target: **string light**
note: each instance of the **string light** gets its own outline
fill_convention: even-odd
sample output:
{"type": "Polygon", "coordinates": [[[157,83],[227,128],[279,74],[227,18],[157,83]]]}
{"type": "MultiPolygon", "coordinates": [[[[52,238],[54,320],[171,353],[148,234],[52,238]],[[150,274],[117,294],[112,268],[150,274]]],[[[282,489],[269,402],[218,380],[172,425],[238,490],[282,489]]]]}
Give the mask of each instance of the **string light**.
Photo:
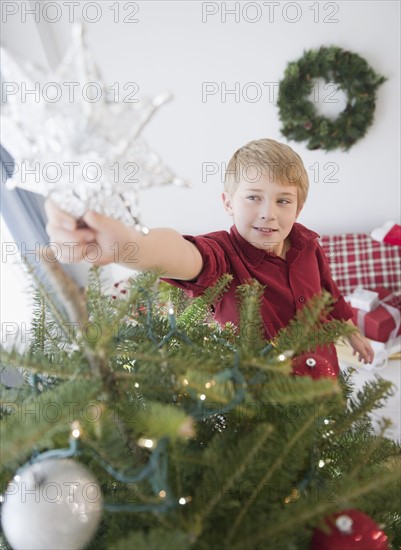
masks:
{"type": "Polygon", "coordinates": [[[294,488],[290,494],[284,500],[285,504],[289,504],[290,503],[298,500],[300,496],[298,489],[294,488]]]}
{"type": "Polygon", "coordinates": [[[186,379],[183,380],[183,385],[186,386],[189,384],[188,380],[186,379]]]}
{"type": "Polygon", "coordinates": [[[329,458],[325,458],[327,459],[320,459],[318,463],[318,467],[321,468],[322,468],[326,465],[332,462],[333,461],[329,458]]]}
{"type": "Polygon", "coordinates": [[[278,360],[282,362],[286,360],[291,358],[294,354],[295,353],[291,350],[286,350],[278,355],[278,360]]]}
{"type": "Polygon", "coordinates": [[[78,421],[74,421],[72,424],[72,430],[71,434],[74,439],[78,439],[79,438],[81,434],[80,425],[78,421]]]}
{"type": "Polygon", "coordinates": [[[134,386],[135,388],[139,388],[139,383],[135,382],[134,386]]]}
{"type": "Polygon", "coordinates": [[[154,445],[154,441],[150,439],[142,438],[141,437],[138,441],[138,444],[140,447],[152,449],[154,445]]]}
{"type": "Polygon", "coordinates": [[[204,401],[206,399],[206,395],[205,394],[201,394],[199,397],[200,400],[204,401]]]}
{"type": "MultiPolygon", "coordinates": [[[[170,497],[166,498],[170,494],[167,477],[167,464],[166,466],[168,438],[163,436],[159,440],[155,440],[144,438],[140,438],[137,442],[138,445],[153,450],[147,464],[133,475],[127,475],[122,472],[117,470],[105,460],[93,449],[87,447],[86,451],[100,466],[118,482],[126,483],[136,483],[145,479],[149,479],[152,484],[155,479],[158,486],[163,485],[167,488],[159,493],[159,497],[166,500],[161,503],[138,504],[107,502],[104,503],[104,509],[110,512],[119,512],[123,511],[128,512],[166,510],[174,506],[175,498],[170,497]]],[[[78,421],[74,421],[72,425],[72,431],[77,430],[70,438],[70,444],[69,448],[63,449],[55,449],[41,453],[40,455],[35,455],[33,462],[38,462],[45,459],[53,459],[77,457],[81,454],[80,443],[76,437],[81,430],[78,421]]],[[[13,476],[16,483],[20,482],[21,477],[18,473],[13,476]]],[[[117,482],[112,482],[111,489],[116,490],[118,486],[117,482]]],[[[2,502],[1,495],[0,502],[2,502]]]]}

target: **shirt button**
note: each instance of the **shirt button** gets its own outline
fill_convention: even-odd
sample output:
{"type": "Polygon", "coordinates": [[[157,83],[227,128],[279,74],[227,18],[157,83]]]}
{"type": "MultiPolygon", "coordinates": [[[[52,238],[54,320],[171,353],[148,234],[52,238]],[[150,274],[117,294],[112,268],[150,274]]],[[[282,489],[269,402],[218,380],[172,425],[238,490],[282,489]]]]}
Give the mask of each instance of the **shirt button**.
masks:
{"type": "Polygon", "coordinates": [[[303,303],[304,301],[305,303],[305,297],[301,295],[300,297],[299,295],[299,302],[303,303]]]}

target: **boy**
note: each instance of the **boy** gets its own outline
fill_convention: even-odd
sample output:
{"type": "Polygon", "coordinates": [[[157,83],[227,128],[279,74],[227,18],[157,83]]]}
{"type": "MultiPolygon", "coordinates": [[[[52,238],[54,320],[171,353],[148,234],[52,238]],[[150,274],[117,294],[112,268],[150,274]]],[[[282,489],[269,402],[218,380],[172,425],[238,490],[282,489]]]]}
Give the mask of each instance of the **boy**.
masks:
{"type": "MultiPolygon", "coordinates": [[[[307,197],[308,177],[301,158],[288,146],[268,138],[251,142],[238,150],[228,164],[223,195],[224,208],[234,220],[230,232],[220,231],[200,236],[183,236],[169,228],[152,229],[148,235],[143,235],[118,221],[93,212],[86,212],[83,219],[88,227],[78,228],[74,219],[60,210],[49,200],[45,205],[48,218],[47,230],[51,240],[58,243],[62,251],[61,261],[79,261],[85,258],[88,243],[95,243],[102,251],[98,265],[104,265],[114,261],[137,270],[160,269],[167,281],[186,290],[193,296],[199,295],[209,286],[213,285],[222,274],[229,272],[234,277],[229,289],[215,305],[214,319],[222,323],[230,321],[237,325],[238,315],[235,293],[237,286],[253,278],[265,286],[262,304],[262,312],[266,338],[270,339],[293,318],[296,312],[309,298],[325,289],[331,293],[335,303],[330,316],[351,323],[352,311],[341,295],[331,276],[324,254],[317,241],[318,235],[296,222],[307,197]],[[67,244],[72,242],[78,243],[72,250],[67,244]],[[116,242],[119,253],[116,258],[116,242]]],[[[374,353],[367,339],[359,331],[350,336],[349,341],[360,361],[372,362],[374,353]]],[[[338,364],[334,346],[330,344],[319,349],[318,353],[324,356],[338,369],[338,364]]]]}

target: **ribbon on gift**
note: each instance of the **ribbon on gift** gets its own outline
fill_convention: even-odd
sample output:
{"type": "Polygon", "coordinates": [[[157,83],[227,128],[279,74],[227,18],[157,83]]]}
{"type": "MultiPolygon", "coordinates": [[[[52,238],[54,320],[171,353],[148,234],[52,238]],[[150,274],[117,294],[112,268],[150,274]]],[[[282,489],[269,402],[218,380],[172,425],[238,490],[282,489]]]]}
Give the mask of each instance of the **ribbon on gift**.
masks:
{"type": "MultiPolygon", "coordinates": [[[[395,325],[388,338],[387,342],[390,343],[396,338],[398,332],[401,325],[401,315],[400,311],[396,308],[390,305],[386,302],[392,299],[394,295],[390,294],[390,295],[380,300],[377,307],[382,306],[390,315],[393,318],[395,325]]],[[[364,334],[365,326],[365,317],[368,312],[362,310],[358,310],[357,315],[357,322],[358,326],[364,334]]]]}

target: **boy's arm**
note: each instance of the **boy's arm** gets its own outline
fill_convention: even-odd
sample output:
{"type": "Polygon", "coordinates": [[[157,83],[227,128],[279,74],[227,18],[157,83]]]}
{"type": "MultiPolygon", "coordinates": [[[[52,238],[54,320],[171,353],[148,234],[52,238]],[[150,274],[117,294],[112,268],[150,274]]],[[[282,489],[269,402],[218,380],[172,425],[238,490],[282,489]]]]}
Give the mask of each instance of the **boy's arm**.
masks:
{"type": "Polygon", "coordinates": [[[203,266],[202,257],[195,245],[185,239],[175,230],[166,228],[152,229],[149,234],[145,235],[118,221],[98,213],[88,211],[83,217],[86,226],[80,227],[73,217],[57,208],[53,201],[47,200],[45,204],[45,208],[48,218],[46,229],[49,235],[51,242],[56,243],[60,261],[65,263],[85,260],[96,265],[104,265],[114,262],[138,271],[155,270],[160,270],[163,276],[183,280],[191,280],[196,278],[201,271],[203,266]]]}

